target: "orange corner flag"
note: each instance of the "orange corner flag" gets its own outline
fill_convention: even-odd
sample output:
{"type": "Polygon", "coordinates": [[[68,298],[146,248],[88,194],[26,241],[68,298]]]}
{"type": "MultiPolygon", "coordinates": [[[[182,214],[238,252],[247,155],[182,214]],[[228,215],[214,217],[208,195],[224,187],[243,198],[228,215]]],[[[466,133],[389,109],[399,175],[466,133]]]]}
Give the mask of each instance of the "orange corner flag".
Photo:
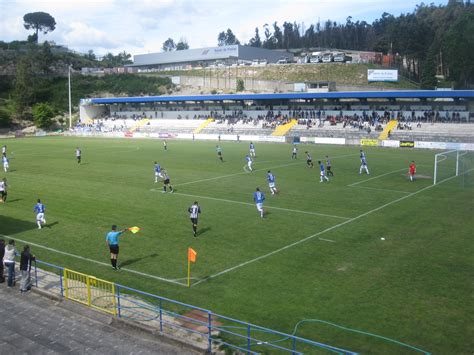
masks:
{"type": "Polygon", "coordinates": [[[194,262],[192,263],[196,262],[197,253],[194,249],[190,248],[188,248],[188,261],[190,262],[194,262]]]}

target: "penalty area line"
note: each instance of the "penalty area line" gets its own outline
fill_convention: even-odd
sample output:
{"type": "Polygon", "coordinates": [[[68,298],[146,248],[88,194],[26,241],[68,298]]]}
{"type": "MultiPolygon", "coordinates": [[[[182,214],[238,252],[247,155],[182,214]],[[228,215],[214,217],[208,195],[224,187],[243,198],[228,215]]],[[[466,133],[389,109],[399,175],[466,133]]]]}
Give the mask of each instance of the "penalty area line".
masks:
{"type": "Polygon", "coordinates": [[[407,169],[403,168],[401,169],[396,170],[383,174],[379,175],[360,181],[347,185],[348,187],[352,187],[357,185],[362,184],[369,181],[383,177],[394,173],[406,170],[407,169]]]}
{"type": "Polygon", "coordinates": [[[408,194],[412,193],[410,192],[399,190],[387,189],[381,188],[377,188],[362,186],[350,186],[354,188],[359,188],[373,190],[380,191],[391,192],[407,194],[408,194]]]}
{"type": "MultiPolygon", "coordinates": [[[[441,181],[435,185],[430,185],[421,189],[387,203],[348,220],[332,226],[325,229],[300,240],[279,248],[253,259],[248,260],[244,262],[204,278],[199,281],[192,284],[191,287],[197,286],[201,283],[215,278],[258,261],[274,255],[281,252],[303,243],[314,238],[338,228],[351,223],[394,204],[402,201],[441,184],[454,178],[459,177],[457,176],[452,176],[441,181]]],[[[474,170],[473,168],[459,175],[460,176],[474,170]]]]}
{"type": "MultiPolygon", "coordinates": [[[[90,262],[93,263],[110,268],[111,265],[106,263],[84,257],[55,249],[31,242],[16,238],[6,235],[0,234],[0,236],[7,238],[11,238],[15,240],[23,243],[32,246],[50,251],[59,254],[90,262]]],[[[171,283],[182,286],[188,286],[185,284],[177,281],[178,279],[172,280],[174,279],[168,279],[161,277],[125,268],[121,268],[120,271],[123,271],[131,273],[150,278],[165,282],[171,283]]]]}

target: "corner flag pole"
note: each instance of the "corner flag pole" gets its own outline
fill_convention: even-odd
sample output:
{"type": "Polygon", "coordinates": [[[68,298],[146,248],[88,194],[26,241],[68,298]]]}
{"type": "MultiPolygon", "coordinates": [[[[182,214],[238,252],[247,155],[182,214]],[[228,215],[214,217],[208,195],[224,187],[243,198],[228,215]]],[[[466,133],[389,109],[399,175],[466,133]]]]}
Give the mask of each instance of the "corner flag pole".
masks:
{"type": "Polygon", "coordinates": [[[191,268],[190,267],[191,263],[188,257],[188,271],[187,282],[187,286],[190,287],[190,272],[191,268]]]}
{"type": "Polygon", "coordinates": [[[190,287],[190,280],[191,262],[195,263],[196,261],[197,252],[193,249],[192,248],[188,248],[188,257],[187,255],[188,263],[188,271],[187,282],[187,286],[190,287]]]}

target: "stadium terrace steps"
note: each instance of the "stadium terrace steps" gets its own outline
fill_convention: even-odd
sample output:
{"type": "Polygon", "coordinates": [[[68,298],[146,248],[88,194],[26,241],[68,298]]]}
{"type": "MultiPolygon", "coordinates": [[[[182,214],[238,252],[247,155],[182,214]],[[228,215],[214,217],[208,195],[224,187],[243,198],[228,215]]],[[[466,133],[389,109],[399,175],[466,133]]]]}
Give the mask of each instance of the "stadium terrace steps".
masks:
{"type": "Polygon", "coordinates": [[[282,125],[278,126],[272,133],[271,135],[274,136],[283,136],[290,131],[292,127],[296,125],[298,121],[296,119],[292,119],[289,123],[282,125]]]}
{"type": "Polygon", "coordinates": [[[199,133],[207,126],[215,120],[212,118],[210,118],[205,121],[197,128],[193,131],[194,134],[198,134],[199,133]]]}
{"type": "Polygon", "coordinates": [[[396,127],[397,127],[398,121],[396,120],[390,120],[383,130],[380,134],[378,138],[380,140],[384,140],[388,139],[388,137],[391,131],[396,127]]]}
{"type": "Polygon", "coordinates": [[[128,132],[134,132],[140,128],[141,127],[145,126],[151,120],[147,118],[143,119],[141,119],[141,120],[137,122],[137,124],[129,129],[128,132]]]}
{"type": "MultiPolygon", "coordinates": [[[[183,327],[199,333],[206,334],[209,332],[208,324],[209,322],[209,313],[201,311],[197,309],[191,311],[184,314],[177,320],[183,327]]],[[[215,315],[211,315],[213,327],[223,326],[223,322],[216,321],[215,315]]],[[[212,335],[218,335],[220,331],[212,330],[212,335]]]]}

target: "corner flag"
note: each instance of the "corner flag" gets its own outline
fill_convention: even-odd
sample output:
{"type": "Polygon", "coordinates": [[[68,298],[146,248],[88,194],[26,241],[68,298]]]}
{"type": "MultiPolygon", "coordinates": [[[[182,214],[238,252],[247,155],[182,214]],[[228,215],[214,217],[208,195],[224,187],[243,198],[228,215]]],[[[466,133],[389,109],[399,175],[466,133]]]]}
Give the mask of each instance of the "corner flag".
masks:
{"type": "Polygon", "coordinates": [[[190,248],[188,248],[188,261],[195,263],[196,261],[197,253],[194,249],[190,248]]]}
{"type": "Polygon", "coordinates": [[[194,263],[196,262],[197,252],[193,249],[189,247],[188,250],[188,273],[187,282],[187,286],[190,287],[190,277],[191,267],[190,269],[191,262],[194,263]]]}

